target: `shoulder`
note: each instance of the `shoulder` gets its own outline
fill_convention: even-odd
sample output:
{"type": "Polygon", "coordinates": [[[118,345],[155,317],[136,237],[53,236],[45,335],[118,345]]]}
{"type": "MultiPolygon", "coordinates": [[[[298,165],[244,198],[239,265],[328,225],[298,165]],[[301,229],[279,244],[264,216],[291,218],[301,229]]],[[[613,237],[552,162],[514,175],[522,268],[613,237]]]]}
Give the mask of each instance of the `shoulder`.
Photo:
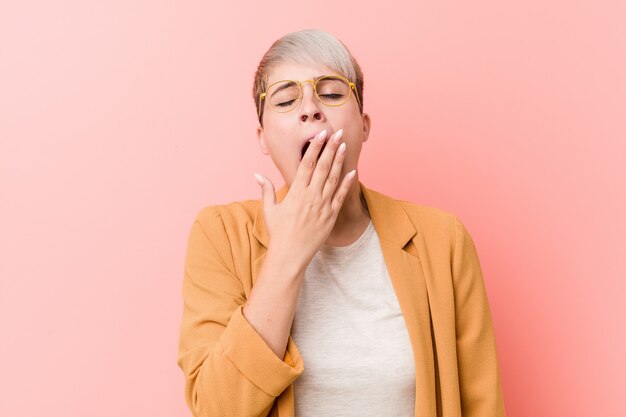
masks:
{"type": "Polygon", "coordinates": [[[417,231],[416,237],[419,241],[418,245],[426,251],[421,254],[439,262],[446,260],[442,263],[448,266],[451,261],[458,262],[463,259],[473,259],[470,255],[475,254],[475,247],[473,239],[458,215],[450,211],[435,207],[402,200],[396,200],[406,214],[417,231]]]}
{"type": "Polygon", "coordinates": [[[420,204],[404,200],[396,200],[396,201],[416,226],[420,226],[420,229],[440,229],[449,225],[454,219],[456,217],[454,213],[437,207],[420,204]]]}
{"type": "Polygon", "coordinates": [[[431,241],[442,241],[454,245],[456,241],[460,236],[464,237],[469,234],[462,221],[456,213],[437,207],[412,202],[404,200],[394,199],[397,204],[401,207],[417,230],[419,234],[431,241]]]}
{"type": "Polygon", "coordinates": [[[195,219],[205,231],[211,231],[215,233],[224,233],[229,234],[251,229],[254,223],[256,213],[262,200],[258,199],[256,200],[247,200],[235,201],[223,204],[209,205],[201,208],[198,212],[195,219]]]}

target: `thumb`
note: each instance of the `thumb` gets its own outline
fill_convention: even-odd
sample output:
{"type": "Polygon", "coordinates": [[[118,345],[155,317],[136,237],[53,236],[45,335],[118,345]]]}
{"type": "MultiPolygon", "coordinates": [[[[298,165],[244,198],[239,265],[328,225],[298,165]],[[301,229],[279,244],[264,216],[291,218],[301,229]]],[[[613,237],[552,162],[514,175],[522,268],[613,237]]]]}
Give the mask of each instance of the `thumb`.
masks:
{"type": "Polygon", "coordinates": [[[253,173],[256,179],[262,189],[262,193],[263,205],[265,211],[267,211],[276,205],[276,201],[274,187],[271,181],[267,178],[259,174],[253,173]]]}

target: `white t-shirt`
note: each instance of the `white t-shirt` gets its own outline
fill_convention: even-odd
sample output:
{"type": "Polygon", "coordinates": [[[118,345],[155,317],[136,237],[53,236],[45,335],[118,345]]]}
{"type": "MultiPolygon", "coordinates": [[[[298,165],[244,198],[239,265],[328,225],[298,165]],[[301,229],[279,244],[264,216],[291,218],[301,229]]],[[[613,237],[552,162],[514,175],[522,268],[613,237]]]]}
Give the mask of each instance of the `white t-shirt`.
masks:
{"type": "Polygon", "coordinates": [[[291,334],[303,358],[304,372],[294,381],[295,417],[343,416],[376,416],[413,417],[415,412],[415,369],[412,349],[406,325],[386,267],[377,234],[370,219],[370,224],[361,236],[349,246],[337,247],[323,245],[307,268],[299,297],[291,334]]]}

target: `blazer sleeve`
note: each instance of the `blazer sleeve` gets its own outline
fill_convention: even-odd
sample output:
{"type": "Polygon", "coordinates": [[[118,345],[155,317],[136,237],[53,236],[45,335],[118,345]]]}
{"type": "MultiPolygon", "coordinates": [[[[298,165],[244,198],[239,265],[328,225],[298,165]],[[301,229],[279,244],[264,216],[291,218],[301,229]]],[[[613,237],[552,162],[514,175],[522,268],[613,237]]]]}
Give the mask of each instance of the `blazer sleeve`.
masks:
{"type": "Polygon", "coordinates": [[[459,219],[454,215],[454,230],[455,238],[452,273],[453,277],[456,318],[456,342],[459,378],[462,414],[463,417],[505,417],[505,410],[500,378],[495,339],[491,315],[479,260],[473,239],[459,219]]]}
{"type": "Polygon", "coordinates": [[[193,224],[189,235],[182,288],[183,306],[177,363],[184,373],[185,381],[184,395],[186,403],[195,417],[234,416],[267,416],[277,396],[303,372],[303,362],[299,355],[287,356],[290,363],[280,360],[250,324],[242,313],[242,307],[246,300],[242,283],[235,272],[234,261],[239,254],[233,252],[222,218],[217,210],[212,206],[201,210],[193,224]]]}

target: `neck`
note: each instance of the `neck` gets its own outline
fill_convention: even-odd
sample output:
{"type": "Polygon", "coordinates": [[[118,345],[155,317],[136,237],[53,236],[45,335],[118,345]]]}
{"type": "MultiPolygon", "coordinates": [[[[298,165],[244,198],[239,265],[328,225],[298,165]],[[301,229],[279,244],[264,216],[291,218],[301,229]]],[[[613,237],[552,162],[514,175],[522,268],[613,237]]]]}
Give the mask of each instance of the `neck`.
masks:
{"type": "Polygon", "coordinates": [[[355,230],[360,232],[369,222],[371,217],[367,208],[364,196],[362,195],[359,183],[358,176],[355,176],[351,187],[345,198],[333,228],[328,239],[329,242],[344,240],[346,236],[352,236],[355,230]]]}

